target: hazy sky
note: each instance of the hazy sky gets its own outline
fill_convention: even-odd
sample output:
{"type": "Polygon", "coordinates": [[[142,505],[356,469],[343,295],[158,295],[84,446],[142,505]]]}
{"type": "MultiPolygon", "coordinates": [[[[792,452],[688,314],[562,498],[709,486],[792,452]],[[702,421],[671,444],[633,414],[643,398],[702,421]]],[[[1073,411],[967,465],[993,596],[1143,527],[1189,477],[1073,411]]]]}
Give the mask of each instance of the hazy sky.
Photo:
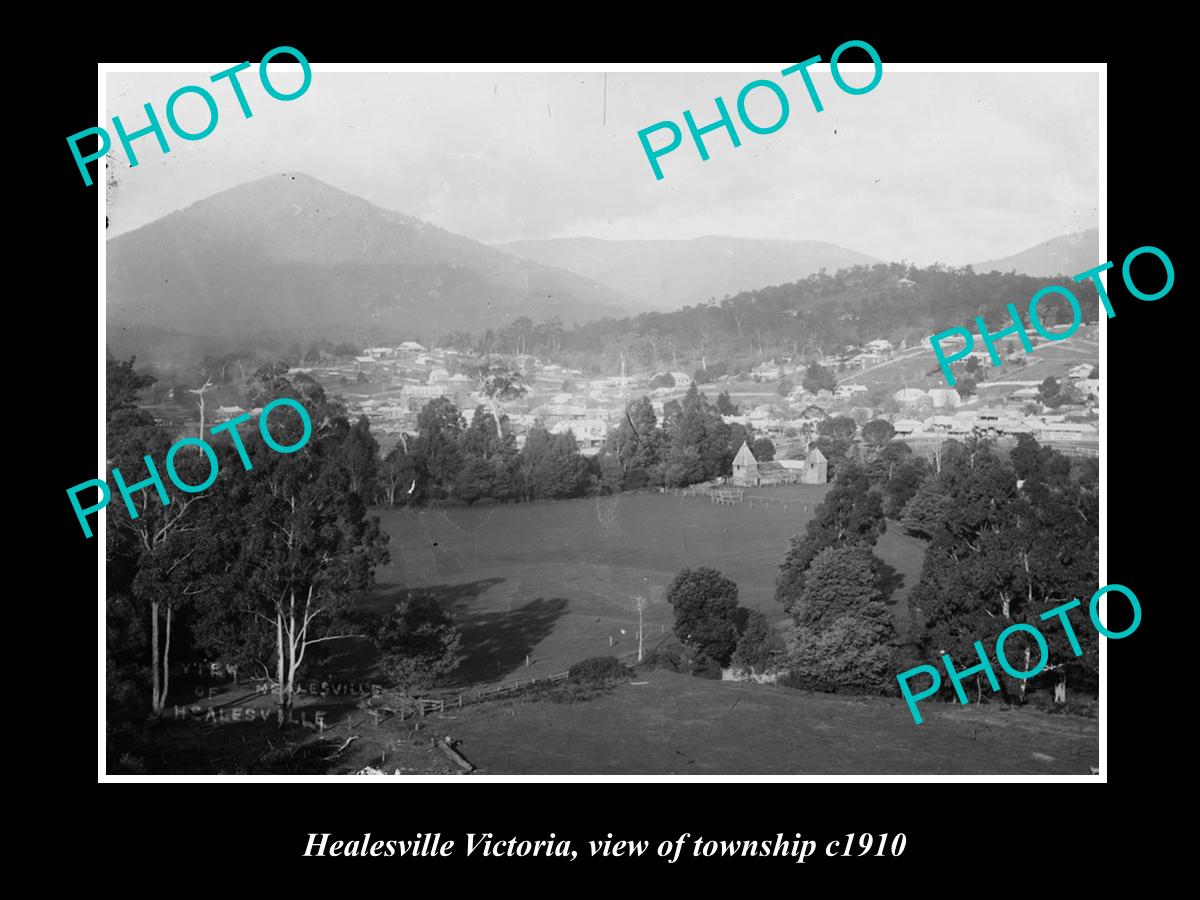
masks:
{"type": "MultiPolygon", "coordinates": [[[[1098,225],[1098,74],[980,74],[887,72],[866,96],[842,93],[827,73],[812,72],[825,111],[816,114],[797,75],[730,73],[608,74],[591,73],[483,74],[406,73],[360,74],[315,71],[308,93],[288,103],[266,96],[253,65],[240,77],[255,116],[244,120],[227,84],[213,86],[221,117],[213,134],[189,144],[166,132],[173,151],[164,157],[152,137],[136,142],[143,164],[119,172],[120,185],[109,211],[112,237],[231,186],[282,171],[300,171],[380,205],[485,242],[571,236],[617,239],[683,239],[710,234],[828,241],[884,259],[960,264],[1008,255],[1058,235],[1098,225]],[[739,123],[734,103],[743,84],[757,77],[773,77],[789,95],[791,114],[784,127],[769,136],[752,134],[739,123]],[[635,133],[666,118],[685,129],[682,147],[660,159],[666,178],[656,181],[635,133]],[[715,120],[715,96],[725,98],[743,143],[735,150],[723,130],[706,135],[711,159],[702,163],[683,123],[682,110],[691,109],[699,126],[715,120]]],[[[108,115],[120,114],[130,131],[146,122],[140,105],[151,101],[165,126],[164,101],[178,86],[207,83],[207,72],[108,74],[108,115]]],[[[768,90],[751,94],[750,117],[767,125],[778,117],[779,106],[768,90]]],[[[201,100],[191,95],[178,105],[180,124],[198,131],[207,120],[201,100]]],[[[285,92],[299,84],[299,76],[279,75],[276,85],[285,92]]],[[[850,83],[866,83],[867,74],[846,74],[850,83]]]]}

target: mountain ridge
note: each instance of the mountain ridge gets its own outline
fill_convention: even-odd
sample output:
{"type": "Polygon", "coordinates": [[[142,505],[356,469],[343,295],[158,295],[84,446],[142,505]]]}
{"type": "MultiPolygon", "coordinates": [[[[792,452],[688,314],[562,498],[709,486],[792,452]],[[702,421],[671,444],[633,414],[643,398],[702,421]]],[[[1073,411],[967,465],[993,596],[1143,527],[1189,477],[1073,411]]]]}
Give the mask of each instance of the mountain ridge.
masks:
{"type": "Polygon", "coordinates": [[[420,334],[430,338],[448,330],[498,327],[524,314],[538,319],[558,315],[568,324],[604,315],[625,315],[638,304],[631,298],[575,274],[523,260],[411,216],[387,209],[301,173],[283,173],[234,186],[107,241],[108,328],[133,325],[223,336],[326,326],[344,338],[379,339],[420,334]]]}
{"type": "Polygon", "coordinates": [[[771,285],[797,281],[824,268],[829,271],[858,264],[873,264],[881,261],[863,253],[823,241],[776,238],[760,239],[708,234],[700,238],[618,241],[589,237],[518,241],[496,244],[498,248],[522,258],[571,271],[646,302],[645,311],[675,308],[771,285]]]}
{"type": "Polygon", "coordinates": [[[993,271],[1007,272],[1014,271],[1018,274],[1040,277],[1048,277],[1060,275],[1072,276],[1089,269],[1103,261],[1099,255],[1099,231],[1097,227],[1054,237],[1012,255],[972,265],[976,272],[985,273],[993,271]]]}

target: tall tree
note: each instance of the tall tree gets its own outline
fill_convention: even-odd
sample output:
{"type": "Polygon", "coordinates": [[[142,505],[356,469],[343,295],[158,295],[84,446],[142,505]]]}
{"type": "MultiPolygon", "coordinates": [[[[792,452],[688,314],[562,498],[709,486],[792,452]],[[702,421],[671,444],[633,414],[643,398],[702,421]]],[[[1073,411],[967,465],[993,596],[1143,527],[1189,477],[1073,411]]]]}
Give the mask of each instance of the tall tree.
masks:
{"type": "MultiPolygon", "coordinates": [[[[219,547],[202,526],[200,511],[211,495],[183,492],[166,475],[164,463],[171,441],[149,414],[136,406],[137,395],[155,380],[133,369],[133,359],[120,363],[109,357],[107,371],[108,422],[107,429],[107,454],[110,464],[121,472],[126,484],[136,484],[149,476],[148,465],[153,465],[163,489],[149,484],[130,493],[124,508],[110,506],[107,534],[108,588],[109,596],[128,597],[141,622],[146,623],[151,654],[151,712],[161,716],[169,690],[170,657],[175,623],[181,610],[209,585],[209,571],[215,566],[219,547]]],[[[188,484],[202,484],[209,476],[209,458],[181,451],[173,459],[178,476],[188,484]]]]}
{"type": "Polygon", "coordinates": [[[880,419],[876,419],[867,422],[862,427],[862,436],[864,441],[877,452],[881,451],[888,445],[895,433],[893,426],[887,421],[880,419]]]}
{"type": "Polygon", "coordinates": [[[818,554],[825,549],[864,542],[871,547],[886,528],[880,494],[872,489],[866,474],[858,466],[850,466],[817,508],[814,518],[807,523],[804,534],[793,536],[777,575],[776,584],[776,599],[794,619],[798,614],[797,605],[803,594],[808,569],[818,554]]]}
{"type": "Polygon", "coordinates": [[[473,369],[473,377],[478,389],[489,405],[498,436],[502,438],[500,423],[502,416],[502,403],[515,400],[525,395],[528,389],[524,383],[522,374],[519,370],[503,364],[494,364],[485,362],[473,369]]]}
{"type": "Polygon", "coordinates": [[[832,391],[836,388],[837,380],[834,373],[818,363],[814,362],[806,370],[802,384],[803,388],[811,393],[816,393],[822,390],[832,391]]]}
{"type": "MultiPolygon", "coordinates": [[[[312,425],[312,436],[299,450],[284,454],[268,448],[256,434],[243,437],[252,468],[229,482],[228,502],[240,511],[241,532],[236,536],[239,550],[232,581],[239,588],[229,599],[258,626],[246,628],[245,641],[261,646],[265,631],[273,636],[278,700],[285,709],[293,704],[298,676],[308,649],[318,643],[350,636],[348,625],[352,597],[372,585],[375,567],[386,561],[386,535],[379,530],[378,519],[366,517],[364,499],[352,489],[350,475],[343,461],[345,443],[353,430],[336,405],[327,404],[320,386],[275,384],[283,396],[303,395],[312,425]]],[[[303,424],[298,416],[270,423],[273,439],[287,447],[300,442],[303,424]]]]}
{"type": "Polygon", "coordinates": [[[421,498],[442,498],[450,491],[462,462],[460,439],[466,425],[458,409],[449,398],[439,397],[427,402],[418,415],[418,435],[411,445],[411,451],[420,471],[417,488],[421,493],[421,498]]]}
{"type": "Polygon", "coordinates": [[[586,464],[580,455],[573,433],[569,431],[553,436],[538,424],[527,433],[525,446],[521,450],[519,463],[524,494],[528,500],[547,499],[561,499],[578,495],[583,490],[586,471],[586,464]]]}
{"type": "Polygon", "coordinates": [[[685,644],[704,656],[726,666],[735,648],[739,632],[738,589],[736,583],[722,575],[718,570],[708,567],[682,569],[667,588],[666,598],[675,612],[675,632],[685,644]]]}

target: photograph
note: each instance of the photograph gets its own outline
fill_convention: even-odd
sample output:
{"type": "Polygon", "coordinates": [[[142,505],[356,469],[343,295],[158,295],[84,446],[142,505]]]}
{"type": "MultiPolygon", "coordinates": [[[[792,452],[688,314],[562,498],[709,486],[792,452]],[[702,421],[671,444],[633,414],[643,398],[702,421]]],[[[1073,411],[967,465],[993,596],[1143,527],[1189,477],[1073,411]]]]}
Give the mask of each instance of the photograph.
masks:
{"type": "Polygon", "coordinates": [[[102,467],[74,471],[66,518],[100,565],[101,776],[442,778],[947,777],[1097,779],[1104,756],[1102,642],[1133,633],[1143,615],[1132,590],[1102,581],[1103,446],[1108,292],[1152,294],[1162,283],[1164,251],[1107,240],[1105,65],[895,64],[864,40],[811,47],[808,60],[759,70],[731,64],[358,64],[306,59],[303,44],[216,66],[102,63],[99,118],[68,138],[70,175],[97,195],[102,467]]]}

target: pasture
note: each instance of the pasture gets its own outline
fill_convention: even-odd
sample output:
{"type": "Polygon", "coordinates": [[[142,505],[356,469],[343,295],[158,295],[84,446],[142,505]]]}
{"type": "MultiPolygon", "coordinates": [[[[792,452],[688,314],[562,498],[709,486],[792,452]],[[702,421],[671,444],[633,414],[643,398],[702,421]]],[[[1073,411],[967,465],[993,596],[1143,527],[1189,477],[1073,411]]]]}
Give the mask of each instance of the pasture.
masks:
{"type": "MultiPolygon", "coordinates": [[[[991,382],[997,382],[996,389],[1000,395],[1007,395],[1018,388],[1011,382],[1026,382],[1039,383],[1049,375],[1063,380],[1069,368],[1082,363],[1097,365],[1099,358],[1099,344],[1079,337],[1073,337],[1057,342],[1043,342],[1028,353],[1023,352],[997,368],[986,362],[981,369],[987,380],[979,383],[980,392],[993,388],[991,382]],[[1013,365],[1017,358],[1025,360],[1025,366],[1013,365]]],[[[863,384],[870,388],[881,387],[897,390],[902,386],[925,389],[948,387],[933,351],[927,342],[922,346],[901,352],[895,358],[866,370],[838,375],[838,384],[863,384]]],[[[975,345],[975,350],[986,350],[980,338],[975,345]]],[[[962,377],[962,364],[958,363],[955,370],[956,376],[962,377]]],[[[1011,339],[1016,348],[1021,349],[1019,340],[1011,339]]]]}
{"type": "Polygon", "coordinates": [[[556,704],[551,702],[495,704],[475,708],[438,726],[462,741],[461,749],[483,774],[674,775],[781,774],[1063,774],[1088,775],[1099,757],[1097,720],[992,705],[922,704],[923,725],[915,726],[905,704],[899,699],[812,694],[776,686],[706,680],[657,670],[615,688],[611,694],[582,703],[556,704]]]}
{"type": "MultiPolygon", "coordinates": [[[[450,681],[456,684],[545,677],[590,656],[636,653],[637,615],[632,598],[645,597],[644,633],[647,649],[669,633],[674,616],[664,597],[666,587],[681,567],[712,566],[739,584],[739,602],[778,621],[786,617],[773,599],[775,574],[793,534],[801,533],[829,486],[793,486],[746,493],[747,497],[768,493],[787,502],[717,505],[702,497],[641,493],[562,501],[473,508],[380,510],[381,525],[389,535],[390,562],[377,570],[377,588],[361,603],[381,611],[410,592],[429,592],[450,608],[464,632],[464,658],[450,681]]],[[[899,629],[908,623],[904,600],[919,576],[924,545],[893,528],[880,541],[879,552],[890,568],[899,629]]]]}

